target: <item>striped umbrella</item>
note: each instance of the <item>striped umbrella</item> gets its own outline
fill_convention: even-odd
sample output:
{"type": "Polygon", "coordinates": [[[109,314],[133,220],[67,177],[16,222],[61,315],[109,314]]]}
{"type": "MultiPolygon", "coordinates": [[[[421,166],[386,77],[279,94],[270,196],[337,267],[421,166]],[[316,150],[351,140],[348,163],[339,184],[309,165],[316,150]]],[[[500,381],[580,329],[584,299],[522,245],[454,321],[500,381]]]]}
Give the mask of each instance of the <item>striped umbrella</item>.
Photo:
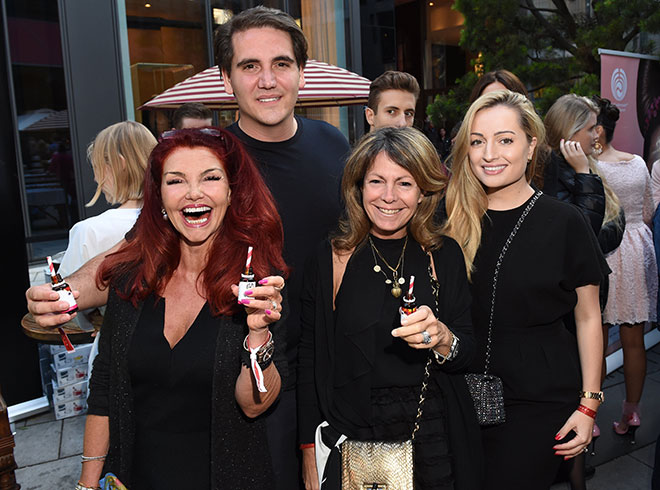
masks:
{"type": "MultiPolygon", "coordinates": [[[[366,103],[369,93],[370,80],[347,70],[339,67],[315,60],[308,60],[304,69],[305,85],[299,92],[297,107],[322,107],[352,105],[361,105],[366,103]]],[[[139,107],[139,109],[172,109],[189,102],[200,102],[212,109],[238,109],[234,96],[225,92],[223,80],[217,65],[196,74],[166,90],[139,107]]]]}

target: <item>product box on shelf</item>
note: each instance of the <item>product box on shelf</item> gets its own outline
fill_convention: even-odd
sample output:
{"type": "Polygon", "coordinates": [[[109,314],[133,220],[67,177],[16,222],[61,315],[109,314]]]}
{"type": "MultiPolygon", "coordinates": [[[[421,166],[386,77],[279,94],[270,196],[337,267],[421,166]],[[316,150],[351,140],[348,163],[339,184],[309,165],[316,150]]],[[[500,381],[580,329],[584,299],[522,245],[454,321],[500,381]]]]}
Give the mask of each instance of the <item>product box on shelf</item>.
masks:
{"type": "Polygon", "coordinates": [[[51,364],[52,378],[59,388],[69,384],[78,383],[87,379],[88,367],[87,363],[66,367],[56,368],[54,364],[51,364]]]}
{"type": "Polygon", "coordinates": [[[52,398],[53,406],[64,402],[87,397],[87,388],[88,382],[86,380],[75,383],[62,386],[58,386],[53,379],[51,382],[52,386],[52,398]]]}
{"type": "Polygon", "coordinates": [[[52,361],[56,369],[88,362],[90,353],[93,345],[91,344],[80,344],[75,346],[75,351],[71,352],[67,352],[61,345],[55,347],[62,347],[52,354],[52,361]]]}
{"type": "Polygon", "coordinates": [[[86,398],[79,398],[81,399],[71,400],[54,404],[54,411],[56,419],[60,419],[80,415],[86,413],[87,409],[86,398]]]}

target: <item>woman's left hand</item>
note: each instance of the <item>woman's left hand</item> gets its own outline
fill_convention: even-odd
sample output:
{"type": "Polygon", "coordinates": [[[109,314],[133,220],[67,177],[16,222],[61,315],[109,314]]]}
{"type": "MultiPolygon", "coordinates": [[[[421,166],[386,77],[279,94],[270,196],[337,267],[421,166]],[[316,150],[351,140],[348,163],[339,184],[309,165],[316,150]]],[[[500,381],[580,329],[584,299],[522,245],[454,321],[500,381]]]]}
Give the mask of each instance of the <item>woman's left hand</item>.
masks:
{"type": "Polygon", "coordinates": [[[446,325],[435,317],[431,309],[427,306],[423,305],[414,312],[402,320],[402,326],[393,330],[392,335],[400,338],[409,344],[410,347],[417,349],[431,349],[441,345],[446,345],[449,349],[452,339],[452,334],[446,325]],[[431,341],[425,343],[425,339],[431,341]]]}
{"type": "Polygon", "coordinates": [[[564,425],[556,435],[556,440],[560,440],[567,436],[572,430],[576,435],[569,441],[565,443],[553,446],[556,455],[565,457],[563,459],[570,459],[586,451],[591,440],[594,422],[593,418],[576,410],[569,418],[564,425]]]}
{"type": "MultiPolygon", "coordinates": [[[[268,325],[280,319],[282,310],[282,298],[281,291],[285,284],[284,279],[280,276],[270,276],[260,280],[255,288],[250,289],[245,294],[250,298],[238,302],[246,306],[246,311],[248,316],[247,321],[248,326],[251,331],[258,333],[265,331],[268,325]]],[[[232,292],[238,298],[238,285],[232,285],[232,292]]]]}

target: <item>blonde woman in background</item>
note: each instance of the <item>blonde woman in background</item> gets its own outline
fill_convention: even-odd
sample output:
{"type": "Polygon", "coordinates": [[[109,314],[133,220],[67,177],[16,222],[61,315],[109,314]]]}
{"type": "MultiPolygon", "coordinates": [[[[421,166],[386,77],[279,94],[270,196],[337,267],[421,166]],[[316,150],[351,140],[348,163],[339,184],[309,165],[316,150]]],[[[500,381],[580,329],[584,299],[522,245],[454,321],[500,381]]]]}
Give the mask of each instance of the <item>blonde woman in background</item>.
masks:
{"type": "Polygon", "coordinates": [[[530,184],[535,169],[538,147],[545,137],[544,125],[526,96],[505,89],[483,95],[472,104],[459,131],[453,153],[453,175],[447,190],[447,224],[445,232],[462,246],[471,281],[473,322],[477,344],[477,354],[469,372],[484,373],[495,270],[499,270],[493,314],[489,372],[503,380],[506,421],[498,425],[482,426],[481,433],[485,457],[487,489],[548,489],[552,485],[561,463],[585,451],[591,439],[594,419],[600,401],[589,396],[600,396],[600,381],[602,336],[598,295],[604,261],[595,237],[579,210],[535,190],[530,184]],[[578,335],[572,335],[561,320],[574,310],[578,335]]]}
{"type": "MultiPolygon", "coordinates": [[[[58,272],[64,277],[69,276],[93,257],[108,250],[118,243],[133,226],[139,215],[142,206],[143,184],[148,158],[157,141],[150,131],[142,124],[132,121],[124,121],[112,125],[100,131],[94,140],[87,148],[87,154],[92,167],[97,188],[95,194],[86,206],[91,207],[96,203],[102,194],[110,205],[119,205],[77,223],[70,229],[68,245],[59,267],[58,272]]],[[[82,311],[75,319],[85,330],[93,329],[92,320],[87,316],[96,309],[82,311]]],[[[99,336],[97,335],[93,344],[88,363],[88,377],[91,378],[93,361],[98,352],[99,336]]]]}
{"type": "Polygon", "coordinates": [[[88,147],[87,154],[92,167],[97,188],[95,194],[86,206],[91,207],[96,203],[102,194],[110,205],[118,205],[100,214],[76,223],[69,232],[69,244],[60,265],[59,271],[63,277],[70,275],[91,258],[117,244],[132,227],[136,220],[142,207],[143,181],[148,157],[157,142],[155,138],[147,128],[141,124],[133,121],[124,121],[112,125],[102,130],[88,147]]]}

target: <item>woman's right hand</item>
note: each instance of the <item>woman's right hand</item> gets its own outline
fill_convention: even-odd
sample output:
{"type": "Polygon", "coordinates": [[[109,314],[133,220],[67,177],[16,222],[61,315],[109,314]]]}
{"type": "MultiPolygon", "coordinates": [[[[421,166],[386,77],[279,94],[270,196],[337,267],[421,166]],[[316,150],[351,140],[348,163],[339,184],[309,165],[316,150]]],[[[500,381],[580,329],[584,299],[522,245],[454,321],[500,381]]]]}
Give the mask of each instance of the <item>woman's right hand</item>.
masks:
{"type": "Polygon", "coordinates": [[[319,481],[315,456],[315,448],[313,447],[302,449],[303,460],[302,463],[302,474],[305,490],[319,490],[319,481]]]}
{"type": "Polygon", "coordinates": [[[589,162],[587,157],[580,144],[575,141],[561,139],[559,144],[559,148],[566,161],[573,169],[577,173],[589,173],[589,162]]]}
{"type": "MultiPolygon", "coordinates": [[[[26,297],[28,310],[32,315],[36,323],[42,327],[55,327],[63,324],[69,321],[75,317],[78,313],[69,314],[63,313],[70,305],[66,302],[60,300],[57,292],[53,290],[49,283],[30,287],[26,292],[26,297]]],[[[80,292],[73,290],[74,298],[79,299],[80,292]]]]}

